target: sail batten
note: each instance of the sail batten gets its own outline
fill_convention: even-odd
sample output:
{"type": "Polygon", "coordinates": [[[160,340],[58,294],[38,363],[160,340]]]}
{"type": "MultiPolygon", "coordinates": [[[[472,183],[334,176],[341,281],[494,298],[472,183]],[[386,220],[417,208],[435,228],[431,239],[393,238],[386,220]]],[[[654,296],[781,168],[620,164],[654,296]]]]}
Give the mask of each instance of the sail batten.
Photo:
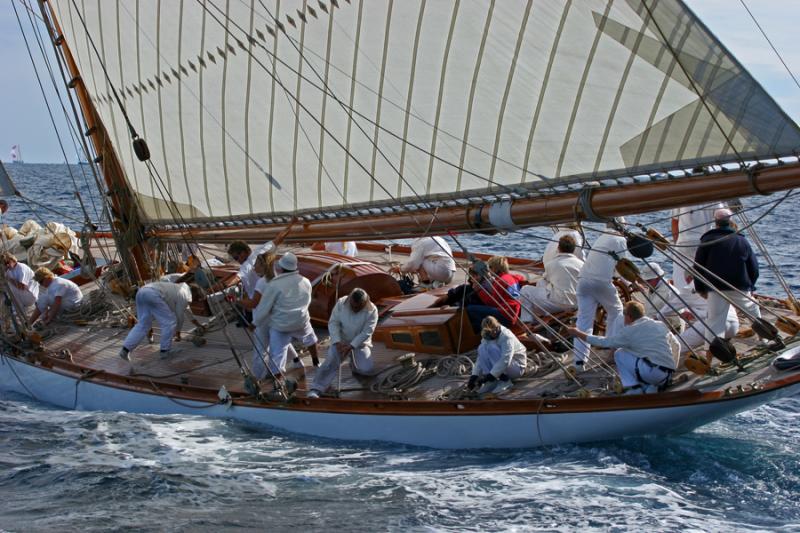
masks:
{"type": "Polygon", "coordinates": [[[171,2],[140,0],[133,5],[52,0],[89,92],[113,138],[128,182],[148,223],[169,223],[175,211],[186,220],[213,220],[328,211],[348,205],[403,205],[447,198],[457,199],[519,188],[529,191],[601,179],[791,155],[800,150],[800,130],[682,2],[643,0],[511,0],[500,2],[403,0],[336,2],[321,0],[318,7],[302,0],[258,2],[171,2]],[[125,123],[100,64],[106,68],[135,127],[150,145],[155,173],[148,173],[132,152],[125,123]]]}

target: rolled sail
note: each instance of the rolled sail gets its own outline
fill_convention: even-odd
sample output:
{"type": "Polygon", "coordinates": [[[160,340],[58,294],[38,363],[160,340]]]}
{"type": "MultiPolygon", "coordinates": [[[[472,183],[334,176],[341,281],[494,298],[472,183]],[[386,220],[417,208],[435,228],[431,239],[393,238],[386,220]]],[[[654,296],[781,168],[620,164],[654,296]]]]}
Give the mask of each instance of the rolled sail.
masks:
{"type": "Polygon", "coordinates": [[[173,222],[175,213],[166,207],[169,200],[186,221],[248,219],[278,214],[323,213],[354,205],[395,205],[444,198],[469,198],[491,192],[545,190],[558,185],[796,153],[800,147],[799,129],[681,1],[596,0],[478,1],[355,0],[197,1],[78,2],[53,0],[54,9],[101,119],[116,142],[117,153],[146,223],[173,222]],[[155,172],[149,172],[133,153],[126,123],[103,72],[101,61],[136,130],[149,142],[155,172]]]}

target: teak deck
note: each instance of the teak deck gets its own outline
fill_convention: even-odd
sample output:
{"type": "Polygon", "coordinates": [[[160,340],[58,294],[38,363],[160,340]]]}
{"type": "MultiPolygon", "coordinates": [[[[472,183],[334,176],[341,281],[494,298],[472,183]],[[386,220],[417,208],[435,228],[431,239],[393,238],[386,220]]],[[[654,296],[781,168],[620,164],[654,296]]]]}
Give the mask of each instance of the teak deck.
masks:
{"type": "MultiPolygon", "coordinates": [[[[166,360],[159,359],[158,329],[155,325],[155,343],[143,343],[131,353],[132,364],[117,356],[128,329],[99,326],[80,326],[61,324],[56,326],[56,334],[45,340],[42,358],[63,363],[70,361],[82,369],[88,378],[101,373],[119,378],[122,387],[126,378],[136,382],[147,381],[151,389],[177,391],[186,389],[206,391],[205,396],[214,395],[223,386],[234,396],[247,396],[239,367],[234,358],[234,352],[249,365],[252,358],[252,344],[249,330],[228,323],[223,330],[211,331],[205,335],[206,344],[196,348],[185,328],[182,341],[172,344],[181,351],[166,360]]],[[[597,396],[614,396],[612,377],[613,359],[608,351],[601,351],[602,364],[595,358],[586,371],[577,376],[578,383],[567,377],[564,371],[555,364],[550,371],[521,378],[501,399],[526,400],[561,397],[577,397],[582,388],[597,396]]],[[[432,377],[405,391],[386,394],[373,392],[365,385],[352,377],[349,364],[345,362],[341,368],[341,380],[333,385],[342,399],[392,399],[437,400],[444,394],[463,385],[466,377],[432,377]]],[[[775,378],[778,373],[768,364],[774,354],[766,353],[748,363],[748,370],[756,369],[754,373],[739,376],[734,367],[718,367],[720,375],[699,377],[681,366],[675,377],[671,391],[686,391],[696,389],[703,391],[718,390],[739,386],[750,387],[753,383],[775,378]]],[[[377,342],[373,349],[376,373],[397,364],[397,358],[408,352],[389,348],[377,342]]],[[[315,371],[307,354],[302,353],[306,370],[288,370],[286,376],[299,382],[297,397],[303,397],[313,381],[315,371]]],[[[381,250],[377,245],[370,249],[361,249],[359,259],[372,261],[387,268],[393,260],[404,259],[402,252],[381,250]]],[[[512,268],[534,280],[540,275],[539,264],[533,261],[514,261],[512,268]]],[[[757,340],[753,336],[737,338],[736,342],[739,353],[745,353],[756,345],[757,340]]],[[[318,329],[321,358],[326,357],[329,344],[327,331],[318,329]]],[[[567,367],[571,358],[565,353],[557,358],[567,367]]],[[[439,356],[417,353],[418,360],[439,356]]],[[[94,287],[84,286],[85,293],[94,287]]]]}

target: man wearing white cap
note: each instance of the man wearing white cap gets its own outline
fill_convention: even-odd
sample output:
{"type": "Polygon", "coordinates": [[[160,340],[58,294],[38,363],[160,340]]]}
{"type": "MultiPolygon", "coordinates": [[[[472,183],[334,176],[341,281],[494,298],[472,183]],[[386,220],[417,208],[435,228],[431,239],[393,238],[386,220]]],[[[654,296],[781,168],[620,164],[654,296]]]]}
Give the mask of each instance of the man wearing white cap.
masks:
{"type": "Polygon", "coordinates": [[[744,310],[754,317],[761,318],[759,307],[751,300],[751,294],[759,275],[757,259],[747,239],[732,227],[730,219],[733,213],[728,209],[724,208],[715,210],[714,217],[716,227],[703,235],[694,259],[695,267],[699,275],[694,280],[696,292],[708,300],[707,322],[714,335],[723,337],[726,329],[726,321],[730,308],[730,300],[738,308],[744,310]]]}
{"type": "MultiPolygon", "coordinates": [[[[613,282],[613,278],[617,261],[625,255],[627,250],[626,240],[617,227],[625,221],[621,217],[606,224],[607,232],[601,235],[587,253],[587,258],[578,275],[577,296],[578,309],[576,324],[577,329],[590,335],[593,333],[595,315],[598,304],[606,310],[606,335],[615,335],[622,326],[623,322],[622,303],[613,282]]],[[[574,362],[577,369],[581,371],[589,350],[588,344],[580,338],[575,338],[574,362]]]]}
{"type": "Polygon", "coordinates": [[[314,366],[319,366],[317,350],[317,338],[311,325],[308,309],[311,300],[312,286],[308,279],[299,273],[297,257],[290,252],[283,255],[278,261],[275,267],[276,276],[267,285],[253,313],[253,322],[257,327],[269,322],[269,369],[276,378],[286,371],[287,351],[292,340],[298,340],[309,349],[314,366]]]}

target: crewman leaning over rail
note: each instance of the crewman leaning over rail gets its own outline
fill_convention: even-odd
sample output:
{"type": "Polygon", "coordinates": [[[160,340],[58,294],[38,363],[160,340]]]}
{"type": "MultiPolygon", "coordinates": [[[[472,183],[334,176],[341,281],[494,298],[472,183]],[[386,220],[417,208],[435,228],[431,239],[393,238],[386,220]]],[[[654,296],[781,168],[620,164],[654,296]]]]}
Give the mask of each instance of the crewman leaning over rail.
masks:
{"type": "Polygon", "coordinates": [[[646,393],[654,393],[667,386],[677,365],[680,351],[677,339],[663,322],[645,316],[644,306],[640,302],[630,301],[625,304],[623,313],[624,325],[619,331],[606,337],[589,335],[576,328],[568,328],[568,334],[589,344],[601,348],[617,348],[614,358],[621,382],[627,394],[646,393]]]}
{"type": "Polygon", "coordinates": [[[34,279],[34,272],[26,264],[18,262],[15,256],[8,252],[2,252],[2,259],[5,270],[5,276],[9,286],[12,298],[21,311],[27,315],[30,309],[37,301],[39,294],[39,285],[34,279]]]}
{"type": "Polygon", "coordinates": [[[41,286],[36,304],[36,308],[31,315],[30,323],[33,324],[39,321],[46,325],[52,321],[63,311],[71,311],[78,308],[83,298],[82,293],[78,285],[67,279],[56,277],[52,271],[45,267],[39,267],[34,274],[34,280],[41,286]]]}

